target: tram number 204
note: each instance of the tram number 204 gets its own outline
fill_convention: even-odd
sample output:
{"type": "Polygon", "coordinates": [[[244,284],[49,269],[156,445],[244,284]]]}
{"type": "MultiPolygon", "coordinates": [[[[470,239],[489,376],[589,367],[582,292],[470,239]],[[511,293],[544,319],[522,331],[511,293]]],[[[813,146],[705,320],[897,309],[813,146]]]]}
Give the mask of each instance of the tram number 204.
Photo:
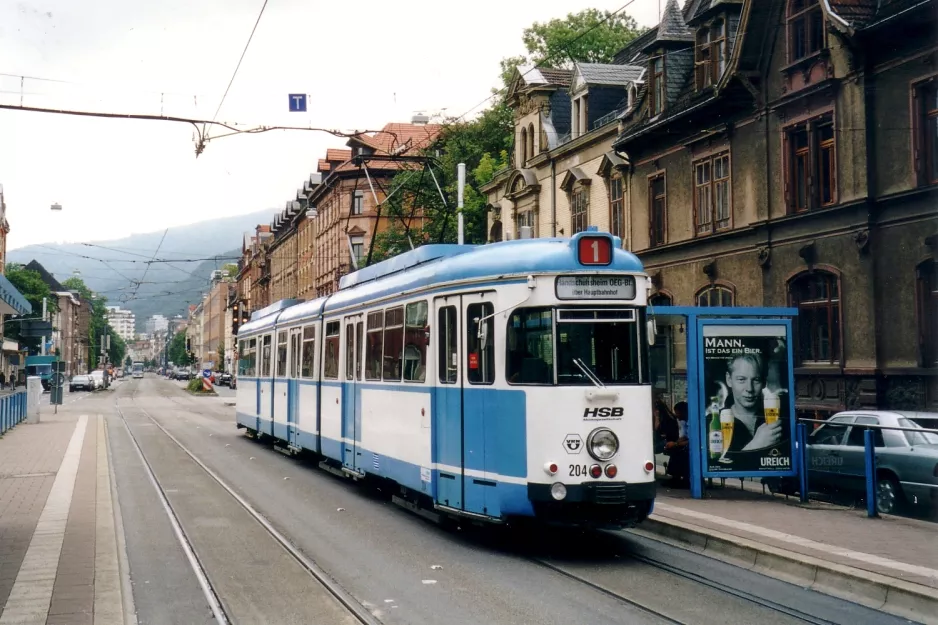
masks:
{"type": "Polygon", "coordinates": [[[588,470],[587,465],[571,464],[569,466],[569,476],[576,477],[584,477],[588,476],[588,470]]]}

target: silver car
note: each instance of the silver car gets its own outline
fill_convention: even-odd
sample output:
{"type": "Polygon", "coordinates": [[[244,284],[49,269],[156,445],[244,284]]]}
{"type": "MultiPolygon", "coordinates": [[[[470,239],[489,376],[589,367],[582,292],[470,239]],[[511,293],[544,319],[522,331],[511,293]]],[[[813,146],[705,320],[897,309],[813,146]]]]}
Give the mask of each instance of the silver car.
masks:
{"type": "MultiPolygon", "coordinates": [[[[834,490],[865,493],[864,430],[864,425],[923,429],[913,418],[938,419],[938,414],[916,413],[897,411],[872,411],[859,410],[837,413],[808,436],[808,451],[809,481],[811,489],[834,490]]],[[[931,506],[938,502],[938,435],[927,431],[920,432],[882,429],[874,429],[877,505],[880,512],[887,513],[895,512],[904,504],[931,506]]]]}

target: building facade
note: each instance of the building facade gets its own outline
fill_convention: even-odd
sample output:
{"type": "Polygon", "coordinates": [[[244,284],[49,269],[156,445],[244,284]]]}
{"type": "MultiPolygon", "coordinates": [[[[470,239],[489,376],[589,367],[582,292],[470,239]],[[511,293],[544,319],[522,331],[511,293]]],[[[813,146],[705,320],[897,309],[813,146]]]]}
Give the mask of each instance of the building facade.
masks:
{"type": "Polygon", "coordinates": [[[118,306],[109,306],[106,313],[107,321],[116,334],[129,344],[135,340],[135,316],[132,311],[122,309],[118,306]]]}
{"type": "MultiPolygon", "coordinates": [[[[31,312],[31,305],[5,276],[7,237],[10,231],[10,227],[7,217],[7,206],[2,185],[0,185],[0,320],[6,315],[23,315],[31,312]]],[[[5,339],[3,332],[4,324],[0,323],[0,365],[0,369],[8,379],[18,376],[20,372],[24,370],[23,354],[17,341],[5,339]]]]}
{"type": "Polygon", "coordinates": [[[802,415],[825,416],[837,410],[860,408],[938,408],[936,251],[938,190],[938,53],[936,23],[938,3],[871,0],[688,1],[683,11],[670,0],[654,39],[643,48],[648,78],[634,110],[622,118],[614,149],[627,157],[632,250],[640,255],[656,286],[658,303],[684,305],[795,306],[796,406],[802,415]]]}
{"type": "Polygon", "coordinates": [[[145,323],[145,333],[152,335],[158,332],[166,332],[168,329],[169,320],[163,315],[159,314],[154,314],[145,323]]]}

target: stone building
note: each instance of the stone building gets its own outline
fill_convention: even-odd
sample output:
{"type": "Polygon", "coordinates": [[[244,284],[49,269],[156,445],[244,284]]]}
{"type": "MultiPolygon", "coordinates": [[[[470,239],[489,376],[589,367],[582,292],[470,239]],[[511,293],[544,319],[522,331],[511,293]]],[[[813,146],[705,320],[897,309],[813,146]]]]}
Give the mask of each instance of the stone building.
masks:
{"type": "MultiPolygon", "coordinates": [[[[572,71],[528,67],[518,72],[507,96],[515,112],[513,164],[484,188],[491,204],[490,241],[524,236],[568,236],[592,224],[620,236],[625,247],[640,255],[656,286],[655,305],[714,306],[793,306],[799,310],[795,331],[797,406],[801,414],[821,416],[853,407],[938,408],[938,251],[938,56],[935,0],[686,0],[667,0],[660,24],[629,44],[609,66],[574,65],[572,71]]],[[[671,363],[680,363],[683,349],[678,335],[670,337],[671,363]]],[[[682,384],[683,364],[668,372],[668,386],[682,384]]]]}
{"type": "Polygon", "coordinates": [[[801,413],[822,416],[847,408],[938,408],[936,243],[938,192],[938,56],[935,1],[883,0],[689,0],[681,12],[675,0],[669,0],[654,38],[643,47],[648,78],[633,110],[622,116],[614,149],[628,160],[627,189],[631,223],[630,248],[641,257],[656,286],[658,303],[682,305],[794,306],[799,312],[795,325],[797,407],[801,413]]]}

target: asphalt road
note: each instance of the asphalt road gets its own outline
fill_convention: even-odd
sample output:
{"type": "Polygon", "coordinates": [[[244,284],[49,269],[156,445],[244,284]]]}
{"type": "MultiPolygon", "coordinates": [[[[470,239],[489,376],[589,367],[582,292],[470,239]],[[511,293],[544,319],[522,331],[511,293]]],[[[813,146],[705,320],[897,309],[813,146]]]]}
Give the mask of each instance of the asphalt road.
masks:
{"type": "Polygon", "coordinates": [[[128,434],[132,431],[219,597],[235,623],[349,623],[345,611],[244,509],[155,424],[162,426],[235,490],[309,558],[383,623],[446,625],[459,623],[550,624],[632,623],[773,624],[805,622],[796,615],[778,610],[792,608],[832,623],[899,623],[898,619],[625,532],[520,531],[441,528],[390,503],[385,495],[316,469],[314,462],[288,457],[250,439],[235,428],[234,411],[222,398],[191,397],[171,382],[151,376],[119,383],[114,390],[84,398],[87,408],[107,415],[139,623],[211,623],[209,607],[128,434]]]}

